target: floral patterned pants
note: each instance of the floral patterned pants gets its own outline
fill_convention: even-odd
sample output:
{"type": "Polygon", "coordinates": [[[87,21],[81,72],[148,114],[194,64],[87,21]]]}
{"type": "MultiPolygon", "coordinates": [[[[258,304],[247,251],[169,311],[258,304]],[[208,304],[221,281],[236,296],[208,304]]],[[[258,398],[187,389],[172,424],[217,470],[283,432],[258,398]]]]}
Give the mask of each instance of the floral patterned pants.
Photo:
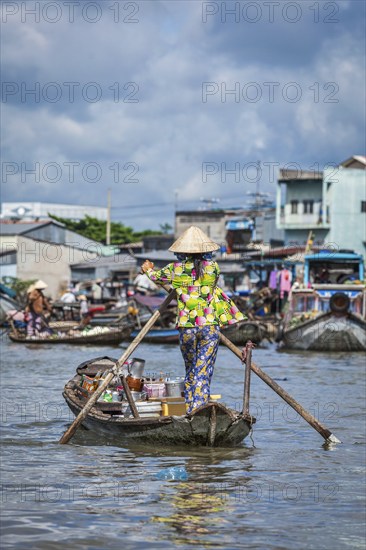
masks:
{"type": "Polygon", "coordinates": [[[185,384],[185,397],[187,414],[189,414],[195,409],[207,403],[210,396],[210,384],[213,372],[218,349],[220,331],[218,325],[206,325],[206,326],[190,328],[179,328],[180,342],[180,348],[184,359],[186,371],[185,384]]]}
{"type": "Polygon", "coordinates": [[[26,315],[28,315],[27,328],[27,337],[35,335],[40,332],[41,332],[42,325],[42,321],[40,316],[33,312],[30,312],[26,315]]]}

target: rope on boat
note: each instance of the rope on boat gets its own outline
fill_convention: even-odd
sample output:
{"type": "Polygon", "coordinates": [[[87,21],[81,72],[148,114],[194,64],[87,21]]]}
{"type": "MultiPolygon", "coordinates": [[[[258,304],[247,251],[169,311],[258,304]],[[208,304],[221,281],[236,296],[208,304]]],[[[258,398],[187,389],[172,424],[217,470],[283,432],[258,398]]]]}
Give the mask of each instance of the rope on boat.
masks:
{"type": "Polygon", "coordinates": [[[255,448],[256,448],[253,437],[253,428],[251,428],[249,434],[248,434],[250,438],[252,443],[252,447],[255,448]]]}
{"type": "Polygon", "coordinates": [[[211,409],[210,419],[210,423],[208,435],[208,440],[207,444],[212,447],[213,447],[216,435],[216,429],[217,421],[216,408],[214,404],[211,409]]]}

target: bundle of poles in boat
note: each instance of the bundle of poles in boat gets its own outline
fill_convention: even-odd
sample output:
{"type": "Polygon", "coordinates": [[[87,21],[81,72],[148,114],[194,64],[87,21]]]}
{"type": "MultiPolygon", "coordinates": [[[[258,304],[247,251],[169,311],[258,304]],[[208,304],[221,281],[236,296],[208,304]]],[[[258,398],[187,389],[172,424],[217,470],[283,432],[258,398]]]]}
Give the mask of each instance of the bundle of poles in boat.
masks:
{"type": "MultiPolygon", "coordinates": [[[[168,294],[164,301],[151,317],[115,364],[113,366],[106,375],[103,382],[89,398],[83,409],[80,412],[71,425],[62,436],[58,443],[64,444],[68,443],[99,398],[108,387],[112,380],[116,376],[120,376],[125,392],[126,397],[130,406],[134,418],[139,418],[139,414],[131,393],[130,389],[122,372],[122,367],[161,315],[166,308],[175,297],[175,290],[164,287],[168,294]]],[[[323,425],[312,415],[308,412],[291,396],[257,365],[252,360],[252,344],[247,345],[244,352],[234,345],[234,344],[220,332],[220,341],[237,356],[245,366],[245,375],[243,405],[243,414],[249,414],[250,385],[251,379],[251,372],[253,372],[273,390],[321,435],[324,439],[326,443],[340,443],[340,440],[328,429],[323,425]]]]}

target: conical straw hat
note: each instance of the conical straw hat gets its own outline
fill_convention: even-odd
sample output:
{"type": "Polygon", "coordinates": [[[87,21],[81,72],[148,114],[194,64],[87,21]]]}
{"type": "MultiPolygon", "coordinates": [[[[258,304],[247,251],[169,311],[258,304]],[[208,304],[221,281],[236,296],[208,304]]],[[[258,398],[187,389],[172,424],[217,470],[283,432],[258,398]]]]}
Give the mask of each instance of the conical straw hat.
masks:
{"type": "Polygon", "coordinates": [[[211,252],[220,248],[220,246],[213,241],[198,227],[194,226],[190,226],[172,245],[169,250],[173,252],[184,253],[204,253],[211,252]]]}
{"type": "Polygon", "coordinates": [[[42,290],[47,288],[49,286],[46,283],[41,280],[39,280],[34,284],[34,288],[38,290],[42,290]]]}

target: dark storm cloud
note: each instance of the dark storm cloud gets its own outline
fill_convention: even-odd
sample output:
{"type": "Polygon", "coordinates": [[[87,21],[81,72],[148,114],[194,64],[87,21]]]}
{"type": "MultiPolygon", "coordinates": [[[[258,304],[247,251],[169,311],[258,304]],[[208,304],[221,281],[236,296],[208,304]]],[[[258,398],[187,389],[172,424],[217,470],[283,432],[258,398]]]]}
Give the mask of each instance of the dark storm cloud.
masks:
{"type": "MultiPolygon", "coordinates": [[[[3,160],[7,163],[3,188],[3,200],[36,200],[105,205],[107,187],[111,188],[115,217],[140,227],[158,227],[159,223],[172,220],[174,202],[181,208],[199,205],[200,197],[221,196],[225,205],[247,191],[255,190],[256,182],[246,176],[245,165],[259,161],[280,163],[297,162],[304,168],[342,160],[349,155],[363,152],[364,59],[360,34],[362,19],[359,3],[327,2],[338,7],[338,23],[324,23],[324,15],[331,16],[330,8],[322,12],[323,3],[310,3],[319,6],[319,24],[312,20],[314,13],[308,9],[309,3],[301,2],[303,17],[295,24],[279,18],[272,21],[223,23],[217,13],[204,21],[205,4],[198,2],[120,2],[119,23],[113,21],[115,3],[106,1],[100,4],[102,17],[94,24],[85,21],[76,10],[73,24],[64,18],[52,25],[46,21],[22,23],[18,14],[8,18],[3,27],[3,80],[10,87],[3,108],[3,160]],[[126,205],[157,204],[149,209],[127,211],[126,205]],[[205,178],[203,168],[209,161],[215,169],[205,178]],[[39,165],[36,175],[22,170],[22,162],[27,170],[39,165]],[[229,174],[239,164],[241,174],[229,174]],[[125,17],[137,19],[135,23],[122,21],[125,17]],[[36,94],[26,94],[30,89],[36,89],[36,94]]],[[[260,183],[262,190],[274,191],[275,183],[268,170],[263,172],[260,183]]],[[[209,4],[220,9],[222,2],[209,4]]]]}
{"type": "Polygon", "coordinates": [[[276,65],[294,69],[310,66],[315,62],[325,42],[339,39],[343,34],[350,31],[361,39],[364,33],[365,9],[365,2],[354,2],[352,6],[349,2],[315,2],[304,0],[295,2],[284,1],[238,2],[226,2],[222,5],[215,2],[203,3],[202,14],[210,37],[207,43],[212,54],[226,54],[229,62],[238,67],[251,63],[266,66],[276,65]]]}

